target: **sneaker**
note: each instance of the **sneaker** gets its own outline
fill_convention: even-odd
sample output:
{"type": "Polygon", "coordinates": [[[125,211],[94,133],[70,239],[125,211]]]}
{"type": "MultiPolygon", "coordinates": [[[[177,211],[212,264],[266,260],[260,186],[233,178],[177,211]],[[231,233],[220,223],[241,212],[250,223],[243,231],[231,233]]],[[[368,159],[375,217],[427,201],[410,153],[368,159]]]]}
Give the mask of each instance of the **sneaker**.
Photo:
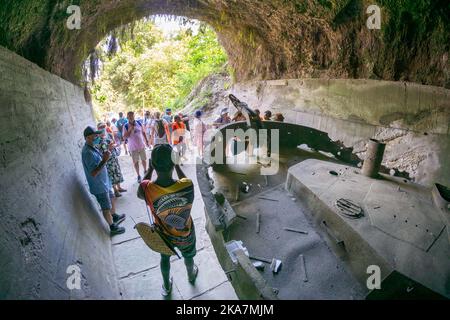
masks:
{"type": "Polygon", "coordinates": [[[165,287],[163,283],[161,290],[161,295],[165,297],[169,296],[171,294],[173,286],[173,279],[171,276],[170,281],[170,287],[168,289],[166,288],[165,287]]]}
{"type": "Polygon", "coordinates": [[[116,198],[121,197],[122,196],[120,192],[119,191],[115,191],[114,194],[116,198]]]}
{"type": "Polygon", "coordinates": [[[125,214],[120,215],[116,214],[114,214],[112,215],[113,219],[113,223],[117,225],[124,221],[126,218],[125,214]]]}
{"type": "Polygon", "coordinates": [[[141,183],[142,179],[140,175],[137,177],[138,184],[139,183],[141,183]]]}
{"type": "Polygon", "coordinates": [[[197,265],[194,264],[193,271],[193,272],[192,276],[189,276],[189,279],[188,279],[191,284],[194,284],[196,280],[198,273],[199,270],[197,265]]]}
{"type": "Polygon", "coordinates": [[[113,236],[125,233],[125,229],[124,227],[120,227],[116,224],[113,223],[110,227],[110,235],[113,236]]]}
{"type": "Polygon", "coordinates": [[[120,188],[117,190],[121,193],[127,192],[127,190],[122,188],[120,188]]]}

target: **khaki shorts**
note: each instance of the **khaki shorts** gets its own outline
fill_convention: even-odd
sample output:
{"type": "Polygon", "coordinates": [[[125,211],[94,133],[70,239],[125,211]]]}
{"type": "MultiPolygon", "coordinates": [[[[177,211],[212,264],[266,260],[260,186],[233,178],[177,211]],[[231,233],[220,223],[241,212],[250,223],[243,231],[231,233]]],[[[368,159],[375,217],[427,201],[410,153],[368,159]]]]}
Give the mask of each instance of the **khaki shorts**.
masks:
{"type": "Polygon", "coordinates": [[[146,161],[147,159],[145,149],[140,150],[132,151],[130,152],[133,163],[135,163],[139,161],[139,158],[142,161],[146,161]]]}

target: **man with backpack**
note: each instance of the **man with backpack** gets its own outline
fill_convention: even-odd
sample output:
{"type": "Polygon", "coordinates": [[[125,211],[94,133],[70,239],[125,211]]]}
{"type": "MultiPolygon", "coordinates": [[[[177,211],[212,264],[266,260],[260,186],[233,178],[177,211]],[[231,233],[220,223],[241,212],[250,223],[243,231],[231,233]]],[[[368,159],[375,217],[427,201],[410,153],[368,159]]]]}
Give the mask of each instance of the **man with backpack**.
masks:
{"type": "Polygon", "coordinates": [[[123,138],[128,140],[128,146],[135,170],[137,174],[137,180],[139,184],[142,180],[141,178],[139,168],[139,161],[140,159],[143,167],[144,173],[147,171],[147,159],[145,149],[149,144],[145,133],[145,129],[143,124],[139,120],[135,120],[134,112],[130,111],[127,114],[128,123],[125,124],[123,128],[123,138]]]}
{"type": "Polygon", "coordinates": [[[165,113],[162,117],[162,121],[163,120],[167,123],[169,130],[170,135],[172,135],[172,125],[173,119],[172,112],[170,108],[167,108],[165,113]]]}
{"type": "Polygon", "coordinates": [[[156,111],[155,116],[154,126],[152,127],[152,131],[151,135],[154,139],[153,144],[155,146],[162,144],[170,144],[170,140],[171,138],[168,124],[163,120],[161,118],[161,113],[156,111]]]}
{"type": "Polygon", "coordinates": [[[123,116],[123,112],[119,112],[119,120],[117,120],[116,125],[118,132],[118,137],[120,141],[121,142],[119,143],[124,145],[125,153],[127,156],[128,152],[127,147],[127,143],[126,139],[123,138],[123,129],[124,125],[129,121],[123,116]]]}

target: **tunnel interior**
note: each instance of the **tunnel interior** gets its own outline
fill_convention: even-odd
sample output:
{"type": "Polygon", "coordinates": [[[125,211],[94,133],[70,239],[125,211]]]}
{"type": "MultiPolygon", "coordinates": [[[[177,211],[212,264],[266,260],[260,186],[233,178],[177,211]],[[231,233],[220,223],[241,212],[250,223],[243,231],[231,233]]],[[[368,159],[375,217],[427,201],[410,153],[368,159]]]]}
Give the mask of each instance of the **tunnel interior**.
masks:
{"type": "Polygon", "coordinates": [[[55,74],[76,83],[80,76],[78,68],[91,49],[111,30],[119,26],[150,15],[164,14],[184,16],[206,22],[214,28],[229,56],[236,73],[236,80],[322,77],[335,78],[360,78],[384,80],[407,81],[449,88],[450,83],[448,72],[449,28],[449,7],[445,0],[429,2],[425,1],[377,1],[382,11],[381,16],[383,27],[380,31],[366,28],[367,15],[366,10],[372,3],[365,0],[281,1],[192,1],[129,1],[105,2],[81,0],[73,2],[48,0],[39,2],[28,0],[19,3],[10,1],[4,2],[2,13],[2,34],[0,40],[2,45],[55,74]],[[82,29],[70,30],[64,26],[68,17],[66,10],[69,5],[79,5],[82,9],[82,29]]]}
{"type": "MultiPolygon", "coordinates": [[[[263,1],[185,0],[92,1],[88,0],[26,0],[22,1],[3,1],[0,5],[0,124],[1,216],[5,222],[1,224],[0,251],[0,298],[38,299],[43,298],[121,298],[115,276],[109,239],[97,217],[97,209],[89,198],[80,160],[80,150],[84,143],[81,134],[84,127],[93,124],[92,106],[82,85],[81,67],[92,49],[113,29],[151,15],[183,16],[205,22],[213,28],[228,55],[235,82],[230,90],[251,107],[284,112],[287,122],[316,129],[326,133],[332,141],[353,153],[356,159],[364,159],[368,138],[378,138],[388,143],[383,164],[387,171],[393,170],[430,189],[436,184],[448,187],[450,179],[448,161],[450,154],[450,4],[446,1],[376,1],[381,10],[381,29],[369,29],[367,25],[369,0],[267,0],[263,1]],[[83,266],[83,290],[73,292],[65,287],[68,265],[83,266]],[[70,4],[81,7],[81,28],[70,30],[66,25],[70,4]]],[[[449,295],[447,282],[443,292],[449,295]]]]}

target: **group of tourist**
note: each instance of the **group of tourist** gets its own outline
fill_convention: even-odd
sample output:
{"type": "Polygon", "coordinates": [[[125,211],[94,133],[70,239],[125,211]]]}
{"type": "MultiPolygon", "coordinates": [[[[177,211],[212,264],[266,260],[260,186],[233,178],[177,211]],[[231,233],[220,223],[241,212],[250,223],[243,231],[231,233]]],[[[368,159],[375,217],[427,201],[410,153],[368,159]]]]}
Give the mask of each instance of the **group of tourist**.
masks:
{"type": "MultiPolygon", "coordinates": [[[[123,121],[123,127],[119,136],[119,145],[115,142],[113,124],[99,123],[96,129],[89,126],[84,130],[85,145],[82,150],[82,162],[90,191],[95,197],[101,208],[103,215],[109,226],[111,236],[125,233],[125,228],[118,225],[126,219],[125,214],[117,215],[115,203],[116,197],[127,190],[121,188],[120,184],[123,178],[118,160],[120,142],[125,140],[137,172],[139,172],[139,160],[141,160],[145,174],[143,181],[139,178],[138,198],[144,200],[151,209],[154,220],[161,228],[160,229],[171,246],[178,248],[184,258],[189,281],[194,285],[198,272],[198,268],[193,261],[196,254],[196,241],[194,224],[190,213],[194,198],[194,189],[192,181],[187,179],[181,168],[172,161],[173,150],[169,139],[163,140],[163,135],[170,136],[169,125],[161,121],[159,113],[155,115],[155,122],[153,132],[161,130],[157,134],[159,141],[155,139],[148,170],[146,165],[145,147],[149,145],[146,127],[141,121],[134,119],[134,112],[128,112],[127,121],[123,121]],[[178,176],[178,180],[173,179],[174,168],[178,176]],[[156,179],[152,180],[153,171],[156,171],[156,179]]],[[[161,271],[163,278],[161,294],[166,297],[171,293],[173,280],[170,276],[170,256],[161,253],[161,271]]],[[[182,127],[178,118],[174,120],[173,134],[177,127],[182,127]]],[[[180,137],[174,139],[180,141],[180,137]]],[[[123,119],[122,114],[119,120],[123,119]]]]}
{"type": "MultiPolygon", "coordinates": [[[[202,111],[195,111],[191,128],[188,117],[180,113],[174,116],[169,108],[163,113],[146,111],[143,119],[136,119],[134,112],[128,111],[126,118],[121,111],[118,119],[98,123],[96,128],[88,126],[84,131],[85,144],[82,150],[82,162],[90,191],[95,197],[101,208],[104,218],[109,226],[111,236],[125,233],[125,228],[119,225],[126,219],[125,214],[117,214],[115,200],[128,190],[121,187],[124,180],[118,158],[123,146],[126,154],[130,154],[137,175],[138,187],[138,198],[145,200],[162,231],[173,247],[178,247],[184,258],[189,280],[193,284],[199,271],[193,260],[196,253],[194,224],[190,213],[194,197],[194,188],[191,180],[187,179],[180,166],[173,161],[173,155],[184,159],[190,136],[193,145],[197,147],[200,156],[203,152],[203,138],[208,126],[202,121],[202,111]],[[146,152],[147,148],[152,150],[148,169],[146,152]],[[173,179],[173,170],[177,172],[178,180],[173,179]],[[142,166],[144,178],[140,176],[140,165],[142,166]],[[152,180],[153,171],[156,171],[156,179],[152,180]]],[[[165,297],[172,291],[172,278],[170,278],[170,257],[161,253],[161,270],[163,278],[162,293],[165,297]]],[[[228,117],[228,109],[223,109],[219,118],[212,124],[216,128],[231,122],[245,120],[245,116],[240,112],[236,113],[233,118],[228,117]]],[[[261,120],[270,120],[272,115],[267,110],[261,120]]],[[[277,114],[274,121],[283,121],[283,116],[277,114]]]]}
{"type": "MultiPolygon", "coordinates": [[[[228,108],[223,108],[225,109],[222,109],[219,117],[214,121],[213,125],[215,128],[219,128],[219,127],[232,122],[245,121],[246,119],[242,112],[241,111],[237,111],[233,117],[232,119],[229,115],[228,108]]],[[[281,113],[277,113],[273,116],[272,117],[272,112],[269,110],[265,111],[263,116],[261,116],[261,113],[259,109],[254,109],[255,113],[259,116],[262,121],[273,121],[284,122],[284,117],[281,113]]]]}

